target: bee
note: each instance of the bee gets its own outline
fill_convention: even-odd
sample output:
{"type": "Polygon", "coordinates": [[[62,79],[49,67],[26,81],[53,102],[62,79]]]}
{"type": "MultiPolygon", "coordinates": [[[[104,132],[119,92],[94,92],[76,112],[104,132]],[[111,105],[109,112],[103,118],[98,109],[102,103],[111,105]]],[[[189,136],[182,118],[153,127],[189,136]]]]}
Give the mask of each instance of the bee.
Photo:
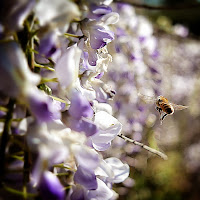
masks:
{"type": "Polygon", "coordinates": [[[173,103],[168,101],[168,99],[163,96],[158,96],[157,98],[153,97],[147,96],[144,95],[139,93],[138,96],[143,100],[148,103],[148,102],[155,103],[156,105],[156,109],[159,113],[160,115],[161,125],[162,123],[162,122],[167,115],[171,115],[173,114],[175,110],[182,110],[188,108],[188,106],[178,105],[177,105],[173,103]]]}

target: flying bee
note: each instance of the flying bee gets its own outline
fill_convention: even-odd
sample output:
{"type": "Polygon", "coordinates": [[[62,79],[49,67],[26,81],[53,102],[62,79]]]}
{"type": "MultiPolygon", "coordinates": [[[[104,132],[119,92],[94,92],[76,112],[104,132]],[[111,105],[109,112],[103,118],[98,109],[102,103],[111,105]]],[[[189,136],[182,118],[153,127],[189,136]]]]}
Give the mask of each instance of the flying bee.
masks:
{"type": "Polygon", "coordinates": [[[155,103],[156,105],[156,109],[159,113],[160,115],[161,125],[162,123],[162,122],[167,115],[171,115],[173,114],[175,110],[182,110],[188,108],[188,106],[178,105],[175,104],[168,101],[168,99],[163,96],[158,96],[157,98],[143,95],[139,93],[138,96],[143,100],[148,103],[150,102],[151,103],[155,103]]]}

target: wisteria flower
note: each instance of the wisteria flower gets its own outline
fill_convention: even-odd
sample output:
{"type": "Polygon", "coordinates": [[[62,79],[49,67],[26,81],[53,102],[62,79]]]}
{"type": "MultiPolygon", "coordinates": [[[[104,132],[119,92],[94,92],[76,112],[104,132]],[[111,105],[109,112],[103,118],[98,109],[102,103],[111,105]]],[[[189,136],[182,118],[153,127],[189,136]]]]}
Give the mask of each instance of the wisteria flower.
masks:
{"type": "Polygon", "coordinates": [[[78,8],[77,5],[70,1],[61,0],[57,1],[47,0],[43,0],[38,2],[35,8],[35,12],[36,16],[39,20],[40,25],[43,26],[48,24],[49,23],[54,27],[56,28],[65,26],[66,27],[65,30],[67,30],[67,28],[69,25],[69,23],[73,18],[78,17],[79,17],[80,13],[78,8]],[[45,9],[45,13],[44,11],[45,9]]]}
{"type": "Polygon", "coordinates": [[[54,130],[53,126],[51,129],[52,130],[48,130],[47,124],[43,123],[34,122],[29,125],[27,132],[27,136],[26,137],[28,145],[31,151],[37,153],[38,157],[32,173],[32,182],[37,185],[39,181],[43,172],[53,165],[64,161],[69,155],[69,149],[68,147],[64,145],[62,138],[59,134],[58,136],[58,131],[64,130],[64,126],[60,126],[61,130],[54,130]],[[54,147],[56,146],[57,148],[54,147]]]}
{"type": "Polygon", "coordinates": [[[107,149],[111,146],[111,141],[120,133],[122,128],[122,124],[115,118],[104,111],[100,111],[95,114],[95,119],[94,121],[97,125],[99,129],[99,131],[93,136],[91,138],[93,146],[96,150],[103,151],[107,149]]]}
{"type": "Polygon", "coordinates": [[[43,92],[39,90],[36,88],[32,88],[32,90],[28,90],[27,92],[27,96],[26,98],[29,105],[29,107],[31,111],[38,121],[46,122],[61,118],[61,114],[60,112],[62,107],[61,102],[59,102],[55,103],[55,100],[52,99],[43,92]]]}
{"type": "Polygon", "coordinates": [[[91,171],[94,171],[98,166],[100,162],[100,157],[98,153],[93,149],[89,147],[85,146],[79,145],[74,144],[72,147],[72,150],[75,156],[77,162],[79,166],[80,166],[87,169],[89,164],[90,168],[88,169],[91,171]]]}
{"type": "Polygon", "coordinates": [[[71,100],[71,102],[69,110],[69,114],[73,117],[77,119],[80,119],[81,117],[92,118],[94,113],[93,112],[92,108],[90,104],[86,98],[79,92],[78,91],[74,91],[70,100],[71,100]]]}
{"type": "Polygon", "coordinates": [[[94,4],[91,4],[90,7],[89,11],[90,11],[87,17],[87,18],[92,19],[98,20],[102,18],[101,17],[107,14],[112,12],[112,8],[108,6],[104,5],[100,5],[98,6],[94,4]]]}
{"type": "Polygon", "coordinates": [[[50,31],[52,32],[47,32],[40,40],[40,42],[38,50],[40,55],[43,56],[47,57],[48,58],[52,56],[56,51],[58,46],[58,43],[56,31],[50,31]]]}
{"type": "Polygon", "coordinates": [[[80,166],[79,166],[74,176],[74,179],[75,183],[83,185],[86,189],[91,190],[96,190],[97,188],[97,182],[96,177],[94,173],[94,172],[89,169],[85,168],[83,168],[80,166]]]}
{"type": "Polygon", "coordinates": [[[75,45],[70,47],[66,50],[66,51],[57,62],[55,67],[56,73],[57,76],[61,86],[64,89],[68,89],[74,86],[74,85],[78,78],[79,62],[80,62],[81,50],[75,45]]]}
{"type": "Polygon", "coordinates": [[[36,85],[39,83],[40,79],[39,75],[36,74],[30,71],[27,61],[23,52],[19,45],[15,42],[13,41],[10,41],[6,42],[2,42],[0,45],[0,57],[4,59],[0,59],[0,91],[4,94],[14,97],[22,95],[25,96],[26,94],[26,88],[30,86],[36,85]]]}
{"type": "Polygon", "coordinates": [[[100,176],[101,177],[105,177],[107,182],[114,183],[119,183],[124,181],[129,175],[129,168],[128,164],[123,164],[119,159],[114,157],[111,157],[104,160],[102,160],[99,166],[95,172],[95,174],[100,176]]]}
{"type": "Polygon", "coordinates": [[[107,186],[103,181],[97,178],[97,189],[95,190],[90,190],[88,193],[88,199],[95,199],[97,200],[108,199],[112,198],[113,194],[112,190],[108,187],[107,186]]]}
{"type": "Polygon", "coordinates": [[[14,31],[22,29],[24,21],[30,13],[34,7],[35,5],[35,0],[23,0],[25,1],[18,0],[14,2],[11,0],[4,0],[1,2],[0,11],[1,15],[0,16],[0,24],[2,24],[5,31],[14,31]]]}
{"type": "Polygon", "coordinates": [[[66,114],[63,114],[63,120],[68,127],[75,131],[80,132],[84,132],[87,137],[91,136],[97,133],[98,131],[98,129],[96,125],[92,120],[94,113],[92,108],[87,99],[79,92],[75,90],[71,92],[71,104],[69,109],[66,114]]]}
{"type": "MultiPolygon", "coordinates": [[[[90,38],[90,43],[92,48],[94,49],[98,49],[104,47],[107,43],[111,42],[114,38],[114,33],[110,31],[105,29],[105,28],[99,25],[94,25],[94,23],[93,22],[89,22],[86,26],[89,26],[90,28],[88,32],[87,32],[83,30],[83,32],[86,36],[90,38]]],[[[82,26],[85,27],[85,25],[84,23],[82,26]]]]}
{"type": "Polygon", "coordinates": [[[38,188],[39,188],[40,195],[42,196],[42,199],[47,200],[51,199],[60,200],[64,200],[65,198],[65,192],[64,188],[57,177],[56,176],[56,175],[48,171],[45,171],[42,175],[38,188]]]}

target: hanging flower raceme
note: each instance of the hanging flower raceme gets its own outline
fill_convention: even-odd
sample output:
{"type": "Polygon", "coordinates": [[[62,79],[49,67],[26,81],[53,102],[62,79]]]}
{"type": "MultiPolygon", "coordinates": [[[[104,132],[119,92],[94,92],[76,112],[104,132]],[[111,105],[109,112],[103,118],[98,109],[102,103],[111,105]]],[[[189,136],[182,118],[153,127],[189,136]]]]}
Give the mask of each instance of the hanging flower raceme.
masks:
{"type": "Polygon", "coordinates": [[[20,165],[20,170],[24,170],[20,175],[24,198],[29,197],[27,185],[29,185],[36,198],[63,200],[67,198],[72,200],[85,199],[115,199],[117,195],[112,188],[112,184],[124,181],[129,173],[128,165],[113,157],[106,158],[98,151],[104,151],[111,147],[112,142],[122,129],[122,125],[112,114],[112,107],[107,103],[114,97],[115,92],[103,79],[112,60],[108,46],[114,39],[114,32],[110,29],[109,25],[117,23],[119,15],[115,13],[109,5],[112,1],[108,0],[95,1],[91,0],[77,3],[67,0],[52,1],[54,0],[27,1],[18,1],[16,6],[9,1],[4,3],[9,9],[5,18],[0,17],[0,37],[4,37],[0,44],[0,92],[3,96],[16,100],[13,106],[13,111],[3,107],[3,122],[7,113],[13,115],[5,127],[11,124],[6,134],[12,134],[11,140],[7,143],[3,160],[7,162],[7,154],[14,153],[9,158],[14,166],[20,165]],[[12,161],[19,158],[20,162],[12,162],[12,161]],[[28,162],[32,163],[30,167],[28,162]]]}

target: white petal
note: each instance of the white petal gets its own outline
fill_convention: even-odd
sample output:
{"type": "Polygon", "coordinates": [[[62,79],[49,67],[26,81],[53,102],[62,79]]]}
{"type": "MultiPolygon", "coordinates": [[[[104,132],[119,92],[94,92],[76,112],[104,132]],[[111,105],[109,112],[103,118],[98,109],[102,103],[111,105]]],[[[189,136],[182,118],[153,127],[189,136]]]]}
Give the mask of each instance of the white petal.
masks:
{"type": "Polygon", "coordinates": [[[68,48],[66,52],[64,54],[58,61],[55,67],[56,73],[57,76],[60,83],[63,88],[68,88],[69,86],[73,86],[73,84],[77,81],[78,75],[79,65],[81,53],[81,51],[77,46],[73,46],[69,48],[68,48]]]}
{"type": "Polygon", "coordinates": [[[104,15],[101,19],[101,21],[103,21],[105,25],[116,24],[119,20],[119,14],[114,12],[111,12],[111,13],[104,15]]]}
{"type": "Polygon", "coordinates": [[[60,25],[60,23],[63,25],[70,21],[74,17],[79,16],[79,11],[77,5],[69,1],[65,0],[53,1],[55,0],[42,0],[38,2],[35,8],[35,13],[37,17],[39,20],[40,25],[43,26],[48,23],[51,22],[57,22],[58,25],[60,25]]]}
{"type": "Polygon", "coordinates": [[[91,199],[100,200],[104,199],[106,200],[110,199],[113,195],[113,194],[112,190],[108,188],[106,184],[101,180],[97,178],[97,180],[98,188],[95,190],[90,190],[88,194],[88,198],[91,199]]]}
{"type": "Polygon", "coordinates": [[[112,170],[114,174],[114,178],[111,178],[110,181],[115,183],[119,183],[124,181],[129,175],[129,166],[127,164],[123,164],[119,159],[114,157],[110,157],[110,158],[105,159],[106,163],[111,166],[112,170]]]}
{"type": "Polygon", "coordinates": [[[96,125],[103,130],[110,128],[110,127],[115,125],[117,124],[121,125],[121,123],[115,118],[111,115],[104,111],[99,111],[101,112],[97,112],[95,115],[95,120],[94,120],[96,125]]]}

